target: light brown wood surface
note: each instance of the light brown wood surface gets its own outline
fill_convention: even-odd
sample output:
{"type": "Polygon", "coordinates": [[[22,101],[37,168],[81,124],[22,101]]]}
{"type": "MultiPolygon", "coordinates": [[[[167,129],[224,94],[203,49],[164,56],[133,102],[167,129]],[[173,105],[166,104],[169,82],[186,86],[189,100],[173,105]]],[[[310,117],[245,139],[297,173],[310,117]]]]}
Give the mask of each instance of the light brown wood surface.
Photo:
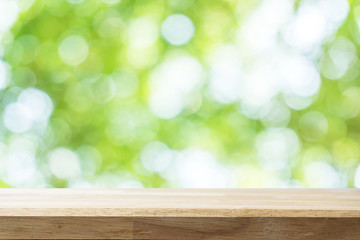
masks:
{"type": "Polygon", "coordinates": [[[351,189],[194,189],[11,189],[0,189],[0,239],[240,239],[333,239],[360,240],[360,190],[351,189]]]}
{"type": "Polygon", "coordinates": [[[177,217],[298,217],[360,217],[360,190],[352,189],[336,189],[332,190],[310,189],[0,189],[0,216],[110,216],[177,217]]]}

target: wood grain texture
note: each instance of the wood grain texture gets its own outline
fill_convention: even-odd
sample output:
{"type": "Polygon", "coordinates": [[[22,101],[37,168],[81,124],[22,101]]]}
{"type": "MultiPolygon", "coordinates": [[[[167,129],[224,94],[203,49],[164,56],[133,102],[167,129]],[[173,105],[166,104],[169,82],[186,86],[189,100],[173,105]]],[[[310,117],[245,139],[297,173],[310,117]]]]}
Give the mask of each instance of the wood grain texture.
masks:
{"type": "Polygon", "coordinates": [[[86,189],[0,189],[0,216],[74,216],[81,217],[90,216],[155,217],[326,217],[331,218],[360,217],[360,190],[354,189],[335,189],[331,190],[309,189],[86,189]]]}
{"type": "Polygon", "coordinates": [[[204,217],[200,218],[182,217],[161,217],[157,218],[141,217],[127,217],[123,218],[115,217],[108,217],[104,218],[94,217],[77,217],[73,218],[63,217],[3,217],[0,226],[0,239],[174,239],[178,240],[189,239],[214,239],[225,240],[236,239],[240,240],[259,239],[280,239],[293,240],[297,239],[326,240],[360,240],[360,218],[212,218],[204,217]]]}
{"type": "Polygon", "coordinates": [[[178,240],[187,239],[210,239],[231,240],[235,239],[240,240],[280,239],[293,240],[307,239],[316,240],[360,240],[360,219],[356,218],[348,218],[344,219],[334,218],[140,218],[134,221],[134,239],[174,239],[178,240]]]}
{"type": "Polygon", "coordinates": [[[306,189],[123,189],[0,189],[0,239],[186,239],[272,239],[296,239],[333,240],[337,239],[352,240],[360,240],[360,191],[355,189],[336,189],[332,190],[306,189]]]}
{"type": "Polygon", "coordinates": [[[122,218],[110,217],[106,218],[96,217],[2,217],[0,220],[0,239],[81,239],[133,239],[133,218],[122,218]]]}

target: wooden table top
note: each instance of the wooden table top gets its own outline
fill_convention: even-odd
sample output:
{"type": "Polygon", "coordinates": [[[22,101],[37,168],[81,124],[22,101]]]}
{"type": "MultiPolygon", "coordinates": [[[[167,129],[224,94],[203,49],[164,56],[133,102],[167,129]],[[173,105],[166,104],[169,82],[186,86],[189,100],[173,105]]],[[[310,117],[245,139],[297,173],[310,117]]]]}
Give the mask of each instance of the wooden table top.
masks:
{"type": "Polygon", "coordinates": [[[69,216],[80,217],[184,217],[293,217],[356,218],[360,217],[360,189],[0,189],[0,216],[34,216],[65,217],[69,216]]]}

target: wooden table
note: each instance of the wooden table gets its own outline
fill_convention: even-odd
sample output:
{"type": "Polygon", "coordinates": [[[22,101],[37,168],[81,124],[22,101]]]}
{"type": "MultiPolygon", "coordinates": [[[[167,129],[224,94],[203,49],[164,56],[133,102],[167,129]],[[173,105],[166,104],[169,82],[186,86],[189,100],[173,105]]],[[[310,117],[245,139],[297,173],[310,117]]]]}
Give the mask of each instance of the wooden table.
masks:
{"type": "Polygon", "coordinates": [[[337,189],[333,190],[305,189],[85,189],[0,189],[0,239],[186,239],[244,239],[248,240],[257,239],[294,239],[329,240],[333,239],[350,240],[360,240],[360,190],[352,189],[337,189]]]}

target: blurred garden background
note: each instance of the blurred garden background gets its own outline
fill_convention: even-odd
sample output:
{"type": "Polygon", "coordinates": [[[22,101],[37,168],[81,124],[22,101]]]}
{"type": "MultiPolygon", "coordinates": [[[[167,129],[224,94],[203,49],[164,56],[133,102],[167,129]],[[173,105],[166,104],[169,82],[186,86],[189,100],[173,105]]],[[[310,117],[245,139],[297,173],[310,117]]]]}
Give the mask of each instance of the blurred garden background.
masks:
{"type": "Polygon", "coordinates": [[[0,187],[360,187],[360,63],[359,58],[360,30],[360,1],[354,0],[132,0],[0,0],[0,187]]]}

